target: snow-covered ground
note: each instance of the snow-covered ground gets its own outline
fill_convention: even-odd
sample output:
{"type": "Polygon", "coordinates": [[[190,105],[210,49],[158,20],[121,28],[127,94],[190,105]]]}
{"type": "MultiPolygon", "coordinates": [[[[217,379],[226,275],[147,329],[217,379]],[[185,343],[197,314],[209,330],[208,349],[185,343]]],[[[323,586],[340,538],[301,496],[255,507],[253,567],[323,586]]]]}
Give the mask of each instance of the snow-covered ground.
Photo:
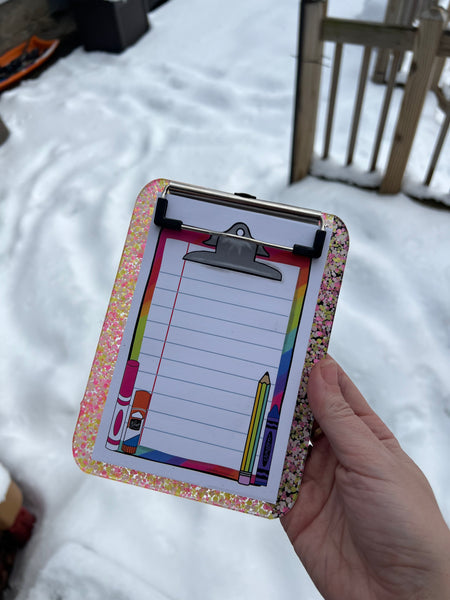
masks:
{"type": "MultiPolygon", "coordinates": [[[[401,194],[387,197],[310,177],[293,186],[287,187],[294,86],[298,1],[172,0],[151,14],[152,31],[120,56],[77,50],[34,79],[0,96],[0,112],[12,135],[0,149],[0,302],[1,342],[0,459],[24,491],[27,505],[38,517],[33,537],[18,560],[8,597],[21,600],[140,599],[215,600],[298,597],[309,600],[320,598],[290,546],[279,522],[253,517],[82,474],[71,457],[72,436],[136,195],[149,180],[162,177],[230,191],[246,191],[264,198],[337,213],[348,225],[351,247],[330,349],[427,475],[446,518],[450,523],[450,387],[449,382],[450,280],[449,213],[419,205],[401,194]]],[[[345,56],[332,155],[340,160],[348,138],[342,116],[351,110],[361,51],[349,48],[345,56]]],[[[329,12],[335,16],[381,18],[385,10],[383,0],[329,1],[329,12]]],[[[363,167],[383,90],[371,84],[358,149],[363,167]]],[[[439,117],[432,97],[427,102],[419,147],[433,146],[439,117]]],[[[422,157],[415,151],[409,166],[410,176],[423,177],[422,157]]],[[[444,165],[437,181],[449,190],[449,165],[444,165]]],[[[331,49],[325,48],[325,59],[331,62],[331,49]]]]}
{"type": "Polygon", "coordinates": [[[5,500],[11,483],[11,477],[9,473],[5,467],[0,463],[0,503],[5,500]]]}

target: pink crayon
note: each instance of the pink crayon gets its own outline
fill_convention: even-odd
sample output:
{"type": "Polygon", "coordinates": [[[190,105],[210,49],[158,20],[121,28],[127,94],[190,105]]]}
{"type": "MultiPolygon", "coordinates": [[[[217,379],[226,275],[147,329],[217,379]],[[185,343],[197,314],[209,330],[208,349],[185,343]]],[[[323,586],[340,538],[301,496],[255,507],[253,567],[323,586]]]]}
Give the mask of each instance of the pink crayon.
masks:
{"type": "Polygon", "coordinates": [[[139,367],[139,362],[135,360],[128,360],[126,365],[113,416],[106,443],[106,448],[113,450],[118,450],[123,431],[126,421],[128,408],[130,403],[139,367]]]}

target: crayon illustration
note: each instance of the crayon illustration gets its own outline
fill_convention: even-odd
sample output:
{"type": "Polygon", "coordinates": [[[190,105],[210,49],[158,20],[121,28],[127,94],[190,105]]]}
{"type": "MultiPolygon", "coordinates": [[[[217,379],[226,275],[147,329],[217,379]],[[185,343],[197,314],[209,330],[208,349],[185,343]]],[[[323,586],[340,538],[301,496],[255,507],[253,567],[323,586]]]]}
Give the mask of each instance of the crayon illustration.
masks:
{"type": "Polygon", "coordinates": [[[260,436],[271,385],[269,373],[267,371],[259,381],[256,393],[244,451],[238,481],[243,485],[249,485],[250,483],[260,436]]]}
{"type": "Polygon", "coordinates": [[[280,416],[278,406],[274,405],[271,409],[267,418],[265,431],[261,448],[258,467],[254,483],[256,485],[264,486],[267,485],[269,476],[270,466],[273,454],[280,416]]]}
{"type": "Polygon", "coordinates": [[[139,362],[135,360],[128,360],[125,369],[121,385],[114,410],[112,419],[105,447],[111,450],[118,450],[126,420],[127,413],[139,367],[139,362]]]}
{"type": "Polygon", "coordinates": [[[124,435],[124,440],[121,447],[122,452],[129,454],[135,454],[141,438],[144,424],[150,403],[151,395],[149,392],[142,390],[138,390],[135,394],[126,429],[124,435]]]}

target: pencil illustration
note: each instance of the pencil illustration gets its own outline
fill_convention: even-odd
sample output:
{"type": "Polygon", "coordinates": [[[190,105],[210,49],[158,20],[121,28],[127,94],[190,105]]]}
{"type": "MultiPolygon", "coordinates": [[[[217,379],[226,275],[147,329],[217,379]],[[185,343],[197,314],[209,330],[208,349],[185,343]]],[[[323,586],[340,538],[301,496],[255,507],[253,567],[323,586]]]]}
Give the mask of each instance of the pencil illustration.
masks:
{"type": "Polygon", "coordinates": [[[265,372],[258,384],[245,446],[238,481],[243,485],[249,485],[250,483],[263,422],[271,383],[269,373],[265,372]]]}
{"type": "Polygon", "coordinates": [[[126,429],[124,435],[124,440],[122,444],[121,450],[128,454],[135,454],[142,434],[143,427],[147,413],[150,404],[151,396],[149,392],[142,390],[138,390],[135,394],[126,429]]]}
{"type": "Polygon", "coordinates": [[[115,407],[105,447],[111,450],[118,450],[124,427],[128,408],[132,397],[133,390],[139,367],[139,362],[135,360],[128,360],[125,369],[115,407]]]}

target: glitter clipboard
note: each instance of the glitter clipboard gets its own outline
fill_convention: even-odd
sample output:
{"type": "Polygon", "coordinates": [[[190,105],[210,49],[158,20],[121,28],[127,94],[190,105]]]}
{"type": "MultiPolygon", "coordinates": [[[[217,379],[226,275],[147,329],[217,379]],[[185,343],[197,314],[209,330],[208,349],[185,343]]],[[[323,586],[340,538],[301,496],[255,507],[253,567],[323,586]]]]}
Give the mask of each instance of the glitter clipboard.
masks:
{"type": "Polygon", "coordinates": [[[313,419],[306,398],[306,385],[311,366],[326,353],[348,249],[348,233],[343,223],[336,216],[258,200],[246,194],[229,194],[161,179],[149,183],[137,198],[111,298],[81,408],[73,440],[74,458],[82,470],[88,473],[264,517],[277,517],[288,511],[295,501],[307,456],[313,419]]]}

